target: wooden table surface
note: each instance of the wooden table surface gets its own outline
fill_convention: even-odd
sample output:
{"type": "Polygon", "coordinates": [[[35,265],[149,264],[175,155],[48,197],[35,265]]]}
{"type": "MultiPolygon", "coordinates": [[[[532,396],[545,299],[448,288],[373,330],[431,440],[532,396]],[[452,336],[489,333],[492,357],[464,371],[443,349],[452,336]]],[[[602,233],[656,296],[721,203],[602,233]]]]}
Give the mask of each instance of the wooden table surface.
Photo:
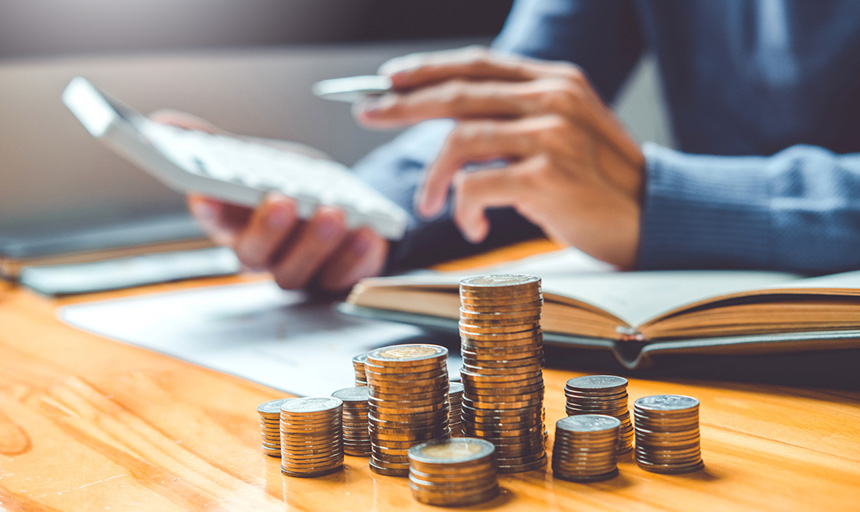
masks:
{"type": "MultiPolygon", "coordinates": [[[[57,306],[77,302],[238,281],[243,278],[224,278],[52,301],[18,288],[0,288],[0,510],[115,510],[215,510],[384,511],[441,510],[413,501],[405,479],[371,474],[366,459],[346,456],[345,471],[312,480],[281,476],[278,460],[261,453],[257,404],[283,395],[269,388],[77,330],[62,324],[55,316],[57,306]]],[[[672,477],[645,472],[629,460],[620,462],[620,477],[601,483],[579,484],[553,479],[549,469],[500,477],[502,495],[477,510],[781,510],[860,510],[860,392],[744,384],[653,380],[630,379],[630,401],[652,394],[677,393],[695,396],[701,401],[701,427],[704,471],[672,477]]],[[[564,413],[563,382],[579,373],[549,368],[545,371],[547,420],[551,427],[564,413]]]]}

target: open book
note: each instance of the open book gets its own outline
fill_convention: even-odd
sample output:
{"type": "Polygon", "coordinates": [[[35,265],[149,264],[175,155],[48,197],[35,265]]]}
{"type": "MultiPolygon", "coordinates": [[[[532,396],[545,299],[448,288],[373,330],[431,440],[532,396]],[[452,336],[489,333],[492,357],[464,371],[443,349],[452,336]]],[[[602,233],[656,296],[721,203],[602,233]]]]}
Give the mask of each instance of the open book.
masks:
{"type": "Polygon", "coordinates": [[[491,273],[528,273],[542,276],[544,300],[542,326],[546,343],[612,350],[621,363],[631,369],[648,364],[651,355],[662,353],[716,353],[733,354],[860,347],[860,271],[812,278],[786,273],[749,271],[669,271],[619,272],[574,250],[568,249],[503,266],[462,273],[423,272],[404,276],[366,279],[357,284],[341,309],[344,313],[418,324],[429,327],[456,330],[459,313],[458,281],[467,275],[491,273]]]}

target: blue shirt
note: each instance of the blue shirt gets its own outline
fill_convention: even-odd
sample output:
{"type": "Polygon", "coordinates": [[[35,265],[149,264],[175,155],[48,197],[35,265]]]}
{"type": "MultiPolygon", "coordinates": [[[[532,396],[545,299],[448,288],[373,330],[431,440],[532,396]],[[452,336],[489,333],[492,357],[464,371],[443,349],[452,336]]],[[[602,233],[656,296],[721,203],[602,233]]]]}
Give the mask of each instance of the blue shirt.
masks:
{"type": "MultiPolygon", "coordinates": [[[[633,67],[646,51],[656,56],[678,150],[644,144],[646,182],[637,266],[642,269],[691,268],[742,268],[783,270],[807,273],[828,273],[860,268],[860,2],[853,0],[638,0],[518,0],[494,48],[542,59],[570,61],[582,67],[605,100],[611,103],[633,67]]],[[[420,265],[536,236],[540,231],[508,208],[490,212],[492,228],[487,241],[476,247],[464,241],[450,219],[450,211],[436,219],[413,218],[406,239],[392,247],[391,268],[420,265]]],[[[439,150],[452,121],[442,120],[421,124],[359,162],[355,171],[412,212],[412,197],[423,170],[439,150]]]]}

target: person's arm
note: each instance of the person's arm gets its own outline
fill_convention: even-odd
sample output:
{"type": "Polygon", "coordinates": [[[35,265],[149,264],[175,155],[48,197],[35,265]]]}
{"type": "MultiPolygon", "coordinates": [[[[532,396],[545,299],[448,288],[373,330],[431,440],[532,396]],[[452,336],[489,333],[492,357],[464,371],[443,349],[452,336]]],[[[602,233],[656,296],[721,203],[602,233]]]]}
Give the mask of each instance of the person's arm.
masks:
{"type": "MultiPolygon", "coordinates": [[[[611,102],[640,56],[642,44],[634,10],[627,0],[586,1],[566,0],[519,0],[515,4],[503,30],[494,43],[493,51],[575,63],[583,69],[603,99],[611,102]]],[[[511,208],[498,208],[487,213],[491,228],[485,240],[479,244],[470,243],[463,238],[452,219],[450,205],[438,216],[428,219],[413,213],[405,239],[392,245],[387,266],[389,270],[420,266],[539,236],[542,231],[511,208]]],[[[454,123],[447,121],[430,121],[410,129],[392,142],[374,151],[354,166],[354,170],[368,182],[409,211],[414,213],[413,198],[426,168],[433,162],[454,123]]]]}
{"type": "Polygon", "coordinates": [[[781,270],[804,273],[832,273],[860,268],[860,154],[838,155],[818,147],[800,145],[791,147],[771,157],[733,157],[684,154],[654,145],[645,144],[644,151],[647,172],[637,267],[643,269],[695,268],[739,268],[781,270]]]}

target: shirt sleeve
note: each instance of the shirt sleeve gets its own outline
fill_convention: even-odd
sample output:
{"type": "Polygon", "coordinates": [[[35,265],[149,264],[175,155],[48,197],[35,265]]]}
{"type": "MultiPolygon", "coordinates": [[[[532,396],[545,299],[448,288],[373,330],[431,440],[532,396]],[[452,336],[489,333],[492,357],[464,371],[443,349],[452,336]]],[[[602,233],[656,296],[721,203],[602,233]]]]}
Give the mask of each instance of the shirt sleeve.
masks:
{"type": "MultiPolygon", "coordinates": [[[[566,60],[581,65],[601,95],[611,101],[641,54],[642,41],[631,2],[624,0],[518,0],[514,5],[503,30],[492,46],[495,50],[551,60],[566,60]]],[[[491,228],[485,243],[473,245],[462,237],[453,222],[450,207],[435,219],[424,219],[414,213],[413,198],[425,168],[432,162],[453,126],[451,120],[429,121],[408,130],[393,141],[372,152],[353,167],[357,174],[409,212],[410,219],[404,239],[392,245],[387,269],[390,271],[421,266],[482,251],[541,235],[540,230],[511,209],[495,209],[487,212],[491,228]]]]}
{"type": "Polygon", "coordinates": [[[860,268],[860,154],[838,155],[818,147],[802,145],[793,146],[770,157],[733,157],[685,154],[647,143],[643,148],[646,162],[647,182],[637,266],[643,269],[697,268],[735,268],[779,270],[811,274],[840,272],[860,268]]]}

